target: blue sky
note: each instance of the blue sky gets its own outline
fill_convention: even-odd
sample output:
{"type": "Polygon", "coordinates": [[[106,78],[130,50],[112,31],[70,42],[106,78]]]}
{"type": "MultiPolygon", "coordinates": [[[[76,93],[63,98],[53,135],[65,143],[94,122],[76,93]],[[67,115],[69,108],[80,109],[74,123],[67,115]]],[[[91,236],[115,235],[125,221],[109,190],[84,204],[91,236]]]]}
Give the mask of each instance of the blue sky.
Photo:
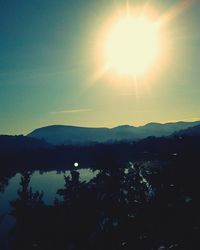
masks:
{"type": "MultiPolygon", "coordinates": [[[[169,51],[169,61],[157,73],[145,76],[147,87],[138,86],[138,92],[130,91],[126,83],[126,79],[120,78],[120,88],[117,77],[111,80],[105,76],[94,80],[97,62],[97,46],[99,34],[111,16],[127,2],[120,0],[107,1],[88,0],[82,1],[58,0],[12,0],[8,1],[0,0],[0,130],[0,134],[25,134],[36,128],[52,124],[66,124],[84,126],[93,126],[97,127],[106,126],[110,127],[123,124],[138,125],[153,121],[162,122],[181,120],[200,120],[200,77],[199,73],[200,57],[200,32],[199,28],[200,18],[199,14],[200,8],[198,1],[184,9],[164,28],[171,40],[169,51]]],[[[147,2],[162,15],[172,10],[179,1],[165,1],[155,0],[147,2]]],[[[128,1],[133,6],[148,1],[128,1]]]]}

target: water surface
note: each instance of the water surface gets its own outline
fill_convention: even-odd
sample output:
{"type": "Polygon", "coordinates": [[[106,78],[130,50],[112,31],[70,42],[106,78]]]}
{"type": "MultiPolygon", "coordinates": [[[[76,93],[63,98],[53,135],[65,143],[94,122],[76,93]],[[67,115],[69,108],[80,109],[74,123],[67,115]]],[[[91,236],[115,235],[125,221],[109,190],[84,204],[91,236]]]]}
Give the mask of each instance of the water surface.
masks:
{"type": "MultiPolygon", "coordinates": [[[[11,212],[10,200],[11,201],[15,200],[17,196],[17,192],[20,188],[21,174],[17,173],[16,175],[9,180],[9,183],[4,192],[0,194],[0,249],[5,247],[9,241],[8,233],[15,223],[15,221],[13,217],[8,214],[11,212]]],[[[56,193],[58,189],[63,188],[65,183],[64,180],[64,174],[69,177],[70,171],[61,172],[53,171],[45,172],[41,173],[40,171],[35,171],[31,176],[31,180],[29,186],[34,191],[44,191],[43,201],[49,205],[53,204],[55,197],[59,198],[56,193]]],[[[93,171],[89,169],[79,169],[78,171],[80,174],[80,180],[88,182],[91,178],[95,177],[98,171],[93,171]]]]}

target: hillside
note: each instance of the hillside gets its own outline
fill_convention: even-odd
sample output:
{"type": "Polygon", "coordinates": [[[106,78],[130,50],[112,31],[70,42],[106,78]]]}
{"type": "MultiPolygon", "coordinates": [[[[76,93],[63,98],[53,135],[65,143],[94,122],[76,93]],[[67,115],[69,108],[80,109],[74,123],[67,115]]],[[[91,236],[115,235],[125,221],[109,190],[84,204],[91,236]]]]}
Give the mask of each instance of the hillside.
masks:
{"type": "Polygon", "coordinates": [[[72,126],[56,125],[39,128],[33,131],[26,136],[39,139],[43,139],[48,142],[54,144],[85,144],[93,142],[107,142],[111,141],[132,140],[136,140],[143,139],[150,136],[154,136],[158,137],[165,136],[169,136],[175,132],[195,126],[200,124],[198,120],[197,122],[182,122],[159,124],[161,123],[150,123],[143,126],[136,127],[134,126],[125,125],[112,128],[98,128],[80,127],[72,126]]]}
{"type": "Polygon", "coordinates": [[[197,126],[186,128],[188,129],[183,129],[175,133],[176,135],[183,136],[200,136],[200,125],[197,125],[197,126]]]}
{"type": "Polygon", "coordinates": [[[5,152],[19,151],[39,149],[46,149],[51,147],[52,146],[48,143],[42,140],[34,138],[30,138],[22,135],[17,136],[1,135],[0,136],[0,153],[5,152]]]}

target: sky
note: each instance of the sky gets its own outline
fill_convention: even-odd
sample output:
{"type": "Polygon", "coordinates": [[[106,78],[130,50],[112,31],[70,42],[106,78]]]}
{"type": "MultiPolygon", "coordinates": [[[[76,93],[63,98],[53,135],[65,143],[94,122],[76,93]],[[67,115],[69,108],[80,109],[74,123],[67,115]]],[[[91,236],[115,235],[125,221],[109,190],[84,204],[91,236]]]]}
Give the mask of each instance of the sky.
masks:
{"type": "Polygon", "coordinates": [[[128,5],[132,8],[146,4],[155,10],[157,18],[162,17],[168,17],[167,22],[161,29],[164,39],[161,60],[156,63],[152,69],[136,79],[112,73],[101,72],[102,65],[101,55],[109,25],[120,10],[128,3],[124,0],[41,0],[9,0],[0,0],[0,134],[26,134],[37,128],[54,124],[60,124],[93,127],[112,127],[124,124],[134,125],[138,126],[150,122],[163,122],[200,120],[200,31],[199,27],[200,21],[200,0],[188,1],[170,0],[166,1],[154,0],[130,0],[128,5]]]}

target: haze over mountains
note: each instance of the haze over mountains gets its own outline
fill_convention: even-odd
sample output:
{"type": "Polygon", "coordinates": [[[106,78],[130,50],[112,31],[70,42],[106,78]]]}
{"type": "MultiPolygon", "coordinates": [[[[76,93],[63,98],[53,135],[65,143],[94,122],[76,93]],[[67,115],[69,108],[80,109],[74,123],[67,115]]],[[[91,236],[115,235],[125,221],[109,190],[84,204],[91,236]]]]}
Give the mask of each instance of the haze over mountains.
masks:
{"type": "MultiPolygon", "coordinates": [[[[200,121],[196,121],[194,122],[178,122],[161,124],[159,123],[150,123],[143,126],[136,127],[134,126],[125,125],[112,128],[99,128],[79,127],[75,126],[55,125],[39,128],[33,131],[26,136],[30,137],[44,140],[47,142],[55,145],[64,144],[85,144],[95,142],[110,142],[126,140],[137,140],[145,138],[151,136],[159,137],[164,136],[168,136],[172,134],[177,133],[181,130],[183,134],[185,129],[188,129],[187,134],[191,127],[200,126],[200,121]]],[[[199,127],[194,131],[198,130],[199,132],[199,127]]]]}

